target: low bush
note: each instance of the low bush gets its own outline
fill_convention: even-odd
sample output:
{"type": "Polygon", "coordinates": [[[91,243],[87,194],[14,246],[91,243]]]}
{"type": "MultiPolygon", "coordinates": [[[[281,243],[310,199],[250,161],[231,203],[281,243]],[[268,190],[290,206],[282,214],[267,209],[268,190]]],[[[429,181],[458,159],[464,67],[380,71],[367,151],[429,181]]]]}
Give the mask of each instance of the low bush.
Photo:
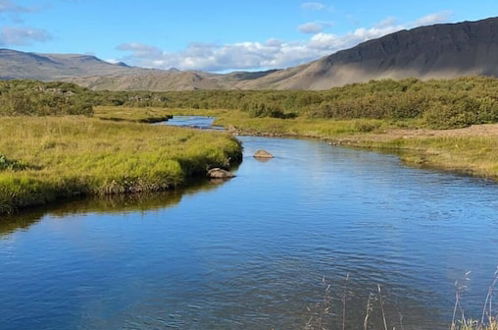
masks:
{"type": "Polygon", "coordinates": [[[11,170],[13,171],[18,170],[22,170],[28,167],[17,161],[8,159],[6,156],[0,153],[0,171],[5,170],[11,170]]]}
{"type": "Polygon", "coordinates": [[[94,96],[92,92],[73,84],[56,82],[46,83],[35,81],[23,81],[15,80],[13,81],[0,81],[0,116],[12,116],[27,115],[31,116],[64,115],[84,115],[89,116],[93,114],[94,96]]]}

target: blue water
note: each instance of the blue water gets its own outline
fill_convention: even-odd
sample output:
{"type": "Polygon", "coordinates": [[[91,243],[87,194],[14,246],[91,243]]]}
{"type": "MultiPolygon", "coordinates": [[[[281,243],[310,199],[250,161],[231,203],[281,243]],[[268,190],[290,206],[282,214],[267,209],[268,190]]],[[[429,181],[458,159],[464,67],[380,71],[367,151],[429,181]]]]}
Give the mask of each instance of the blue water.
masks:
{"type": "MultiPolygon", "coordinates": [[[[222,183],[204,183],[182,192],[99,200],[76,201],[46,210],[36,210],[5,221],[0,226],[0,329],[291,329],[303,329],[309,319],[322,318],[330,329],[338,328],[342,315],[342,297],[346,296],[348,329],[362,328],[369,294],[376,292],[380,283],[389,325],[399,327],[401,313],[405,329],[446,329],[451,319],[454,297],[454,281],[472,270],[463,302],[467,312],[477,319],[489,284],[498,263],[498,185],[483,180],[435,171],[407,168],[394,156],[335,147],[319,141],[253,137],[239,137],[245,148],[245,156],[235,179],[222,183]],[[264,163],[251,157],[258,148],[270,151],[277,157],[264,163]],[[325,314],[323,300],[330,296],[332,314],[325,314]],[[350,280],[346,286],[344,279],[349,272],[350,280]]],[[[374,301],[370,319],[371,329],[381,329],[379,301],[374,301]]]]}
{"type": "Polygon", "coordinates": [[[223,127],[214,125],[213,124],[216,118],[207,116],[174,116],[174,118],[162,123],[158,123],[158,125],[165,125],[183,127],[187,127],[200,129],[223,130],[223,127]]]}

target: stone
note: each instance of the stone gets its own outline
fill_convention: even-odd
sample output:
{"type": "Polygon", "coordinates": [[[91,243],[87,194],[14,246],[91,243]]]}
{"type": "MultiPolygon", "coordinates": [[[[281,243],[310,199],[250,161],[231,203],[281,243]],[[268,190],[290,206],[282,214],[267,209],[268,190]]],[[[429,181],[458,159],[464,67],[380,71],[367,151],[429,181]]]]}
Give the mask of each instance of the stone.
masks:
{"type": "Polygon", "coordinates": [[[229,179],[235,177],[235,175],[229,171],[219,168],[214,168],[210,170],[209,170],[207,174],[208,177],[214,179],[229,179]]]}
{"type": "Polygon", "coordinates": [[[262,158],[267,159],[274,158],[274,156],[270,153],[264,150],[258,150],[254,155],[255,158],[262,158]]]}

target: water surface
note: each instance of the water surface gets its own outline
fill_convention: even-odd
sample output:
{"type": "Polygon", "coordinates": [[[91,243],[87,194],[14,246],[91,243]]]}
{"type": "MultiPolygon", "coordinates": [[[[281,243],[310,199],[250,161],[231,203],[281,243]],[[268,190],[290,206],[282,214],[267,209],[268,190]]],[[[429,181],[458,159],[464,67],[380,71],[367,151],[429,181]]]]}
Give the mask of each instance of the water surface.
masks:
{"type": "Polygon", "coordinates": [[[174,116],[173,118],[167,121],[162,123],[157,123],[160,125],[165,125],[183,127],[187,127],[199,129],[224,130],[223,127],[214,125],[213,124],[216,118],[207,116],[174,116]]]}
{"type": "MultiPolygon", "coordinates": [[[[245,157],[235,179],[221,184],[208,182],[184,191],[153,195],[73,202],[52,209],[31,211],[0,224],[0,329],[155,329],[170,328],[193,329],[300,329],[323,308],[315,305],[327,296],[325,289],[331,283],[332,315],[323,317],[332,328],[338,328],[342,311],[341,299],[346,291],[348,328],[356,329],[362,326],[369,294],[381,285],[389,324],[398,327],[401,314],[405,329],[445,329],[451,317],[455,281],[469,270],[473,271],[464,300],[465,309],[477,316],[498,261],[498,186],[487,181],[445,173],[406,167],[394,156],[334,147],[319,141],[275,138],[242,137],[245,157]],[[277,156],[263,163],[251,157],[257,149],[265,149],[277,156]],[[351,278],[346,289],[344,279],[349,272],[351,278]]],[[[379,302],[373,302],[372,329],[380,328],[379,302]]]]}

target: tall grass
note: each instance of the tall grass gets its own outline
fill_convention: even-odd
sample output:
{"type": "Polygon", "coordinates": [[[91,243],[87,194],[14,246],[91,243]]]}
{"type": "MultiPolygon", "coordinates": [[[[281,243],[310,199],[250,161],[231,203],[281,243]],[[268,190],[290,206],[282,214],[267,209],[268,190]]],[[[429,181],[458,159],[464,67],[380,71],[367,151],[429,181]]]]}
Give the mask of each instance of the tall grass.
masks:
{"type": "Polygon", "coordinates": [[[179,128],[129,123],[117,123],[82,117],[73,116],[69,117],[8,117],[0,118],[0,151],[11,164],[26,164],[25,168],[5,168],[0,171],[0,213],[10,213],[19,208],[51,202],[57,199],[79,195],[131,193],[147,191],[158,191],[172,188],[182,185],[188,177],[205,173],[210,167],[227,167],[239,161],[241,157],[241,146],[234,138],[222,133],[197,131],[179,128]]]}
{"type": "MultiPolygon", "coordinates": [[[[334,311],[334,297],[332,291],[332,285],[323,277],[322,282],[325,288],[323,298],[315,304],[307,307],[307,313],[310,315],[304,327],[306,330],[347,329],[352,329],[353,325],[348,323],[348,318],[345,316],[353,311],[348,310],[347,300],[353,295],[348,290],[349,284],[351,279],[348,273],[344,282],[343,287],[337,289],[343,291],[340,298],[341,304],[341,311],[334,311]]],[[[464,308],[463,295],[467,288],[470,272],[466,273],[464,279],[455,283],[455,301],[453,309],[453,316],[451,322],[448,326],[448,330],[498,330],[498,320],[493,305],[496,287],[498,284],[498,268],[495,273],[483,303],[482,313],[479,320],[472,319],[467,317],[464,308]]],[[[377,285],[376,290],[371,292],[368,297],[363,315],[363,330],[375,329],[384,330],[396,329],[405,330],[404,317],[399,311],[399,320],[389,319],[388,313],[386,313],[384,300],[386,296],[381,286],[377,285]]],[[[356,329],[361,329],[357,324],[356,329]]]]}

